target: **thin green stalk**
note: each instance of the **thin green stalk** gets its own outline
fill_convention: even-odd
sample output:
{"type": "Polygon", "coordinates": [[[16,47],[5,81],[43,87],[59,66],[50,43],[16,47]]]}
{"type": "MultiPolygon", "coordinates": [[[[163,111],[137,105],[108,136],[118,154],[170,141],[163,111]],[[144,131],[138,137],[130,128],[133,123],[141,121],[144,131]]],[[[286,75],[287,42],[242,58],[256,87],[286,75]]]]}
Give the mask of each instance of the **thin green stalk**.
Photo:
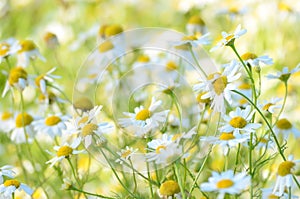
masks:
{"type": "Polygon", "coordinates": [[[77,187],[72,186],[68,189],[71,190],[73,190],[84,194],[98,197],[108,199],[115,199],[112,197],[110,197],[99,194],[96,194],[84,191],[76,188],[77,187]]]}
{"type": "Polygon", "coordinates": [[[282,106],[274,123],[272,126],[273,128],[275,126],[279,119],[284,109],[286,103],[288,92],[288,86],[286,81],[284,82],[285,88],[285,93],[282,106]]]}
{"type": "Polygon", "coordinates": [[[149,166],[149,164],[147,161],[146,165],[147,169],[147,173],[149,181],[149,187],[151,195],[151,198],[154,198],[153,190],[151,181],[150,180],[151,178],[149,166]]]}
{"type": "Polygon", "coordinates": [[[174,164],[175,168],[175,173],[177,177],[179,186],[181,191],[182,198],[185,199],[186,197],[185,193],[184,182],[183,183],[182,179],[180,175],[179,168],[179,163],[177,162],[174,164]]]}
{"type": "Polygon", "coordinates": [[[197,65],[200,70],[207,79],[207,74],[205,72],[202,68],[197,59],[191,46],[189,47],[191,48],[189,48],[193,58],[197,65]]]}
{"type": "Polygon", "coordinates": [[[66,158],[71,168],[73,176],[74,176],[74,178],[79,186],[80,186],[80,180],[79,180],[74,168],[74,167],[70,159],[71,158],[66,158]]]}
{"type": "MultiPolygon", "coordinates": [[[[253,143],[253,133],[250,133],[249,149],[249,173],[251,177],[251,180],[253,180],[254,173],[253,175],[252,171],[252,155],[253,145],[252,147],[253,143]]],[[[251,183],[250,188],[250,198],[253,198],[253,186],[251,183]]]]}
{"type": "Polygon", "coordinates": [[[238,147],[235,160],[235,164],[234,173],[236,173],[237,168],[239,161],[239,155],[241,147],[241,145],[239,142],[238,147]]]}
{"type": "Polygon", "coordinates": [[[130,158],[129,157],[129,161],[132,168],[132,172],[134,183],[134,191],[133,192],[135,193],[137,188],[137,184],[135,172],[133,168],[134,168],[133,165],[133,164],[130,158]]]}

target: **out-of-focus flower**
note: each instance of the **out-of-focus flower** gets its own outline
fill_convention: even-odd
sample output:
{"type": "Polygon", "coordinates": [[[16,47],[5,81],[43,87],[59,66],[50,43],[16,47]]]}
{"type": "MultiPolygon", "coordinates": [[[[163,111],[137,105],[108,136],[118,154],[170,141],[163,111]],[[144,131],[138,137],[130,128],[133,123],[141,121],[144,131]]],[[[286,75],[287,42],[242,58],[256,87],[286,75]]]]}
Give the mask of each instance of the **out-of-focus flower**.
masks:
{"type": "Polygon", "coordinates": [[[6,176],[10,178],[14,178],[15,174],[16,173],[12,170],[13,168],[13,166],[7,165],[0,167],[0,184],[4,183],[3,182],[3,176],[6,176]]]}
{"type": "Polygon", "coordinates": [[[273,190],[273,194],[274,194],[277,196],[282,196],[284,193],[285,188],[290,188],[292,185],[293,181],[293,177],[292,172],[297,163],[300,162],[300,160],[293,160],[293,156],[291,155],[290,155],[287,160],[279,164],[277,172],[278,175],[277,176],[276,182],[273,190]]]}
{"type": "Polygon", "coordinates": [[[266,101],[265,101],[260,105],[258,106],[264,111],[266,111],[270,113],[274,114],[276,109],[279,109],[283,106],[281,105],[276,104],[282,100],[281,98],[271,98],[270,100],[266,101]]]}
{"type": "Polygon", "coordinates": [[[201,17],[197,15],[194,15],[190,17],[186,25],[186,29],[188,33],[188,34],[193,35],[200,33],[203,34],[207,33],[207,28],[204,21],[201,17]]]}
{"type": "Polygon", "coordinates": [[[27,79],[28,79],[28,75],[26,71],[21,67],[17,67],[15,68],[14,68],[10,71],[7,82],[6,83],[5,87],[3,91],[2,96],[3,97],[5,96],[9,89],[16,88],[21,91],[23,91],[27,85],[28,84],[27,79]]]}
{"type": "Polygon", "coordinates": [[[276,123],[274,127],[274,131],[278,136],[278,134],[282,134],[284,139],[287,139],[291,132],[292,133],[293,133],[296,139],[300,137],[300,131],[296,128],[295,127],[289,120],[285,118],[280,118],[276,123]]]}
{"type": "Polygon", "coordinates": [[[207,45],[211,43],[210,34],[211,33],[207,33],[203,35],[200,34],[196,35],[185,36],[180,40],[182,41],[174,42],[173,43],[174,48],[178,49],[179,50],[183,50],[187,51],[190,50],[191,47],[197,47],[201,45],[207,45]]]}
{"type": "Polygon", "coordinates": [[[8,179],[10,180],[6,180],[3,184],[0,185],[0,194],[4,196],[9,198],[13,196],[11,195],[17,191],[19,191],[24,190],[28,195],[32,195],[33,191],[30,187],[25,184],[21,183],[17,180],[13,179],[8,179]]]}
{"type": "Polygon", "coordinates": [[[248,63],[252,66],[260,66],[260,63],[262,63],[266,65],[270,65],[274,64],[273,59],[268,56],[269,55],[259,56],[259,58],[256,54],[248,52],[246,53],[241,56],[242,60],[244,60],[244,61],[247,65],[248,63]]]}
{"type": "Polygon", "coordinates": [[[60,78],[60,76],[52,75],[52,74],[56,69],[55,67],[53,68],[46,73],[44,74],[42,74],[35,78],[35,84],[41,91],[44,95],[47,95],[47,82],[51,82],[50,83],[54,82],[54,79],[56,79],[60,78]]]}
{"type": "MultiPolygon", "coordinates": [[[[287,199],[289,198],[289,194],[287,193],[283,193],[281,196],[277,196],[280,194],[277,192],[274,193],[276,194],[273,193],[272,188],[264,188],[266,189],[262,189],[262,199],[287,199]]],[[[291,195],[291,198],[294,199],[299,199],[299,197],[295,195],[291,195]]]]}
{"type": "Polygon", "coordinates": [[[54,150],[57,151],[55,155],[56,155],[55,157],[45,163],[47,164],[51,163],[50,167],[55,166],[53,165],[57,162],[61,162],[61,161],[66,158],[70,158],[71,155],[79,154],[84,152],[84,150],[74,150],[79,146],[80,142],[80,138],[76,138],[70,146],[68,143],[65,143],[61,146],[56,146],[55,145],[54,150]]]}
{"type": "Polygon", "coordinates": [[[209,51],[212,51],[217,50],[219,48],[225,46],[229,46],[234,44],[235,39],[236,39],[240,37],[246,33],[248,31],[245,29],[241,29],[241,25],[238,25],[235,31],[233,32],[235,33],[230,33],[222,32],[222,37],[221,41],[217,43],[218,44],[209,51]]]}
{"type": "Polygon", "coordinates": [[[229,114],[229,116],[225,115],[223,117],[226,122],[224,125],[219,128],[220,131],[229,133],[233,132],[233,135],[236,136],[238,135],[246,132],[247,133],[255,132],[257,129],[261,127],[261,124],[257,123],[251,123],[252,117],[254,113],[254,111],[251,111],[251,106],[248,106],[243,110],[242,111],[240,107],[237,107],[235,111],[231,111],[229,114]]]}
{"type": "Polygon", "coordinates": [[[289,71],[288,67],[284,67],[281,72],[278,71],[276,75],[268,74],[266,77],[270,79],[278,79],[284,82],[287,82],[291,75],[299,71],[300,71],[300,64],[298,64],[295,68],[290,71],[289,71]]]}
{"type": "Polygon", "coordinates": [[[38,58],[43,61],[47,61],[46,60],[40,53],[35,43],[31,40],[24,40],[20,42],[20,46],[21,46],[20,50],[18,52],[18,66],[27,67],[29,64],[31,59],[33,60],[38,58]]]}
{"type": "Polygon", "coordinates": [[[43,38],[46,43],[48,48],[53,49],[59,46],[59,42],[57,37],[54,33],[50,32],[46,32],[43,38]]]}
{"type": "Polygon", "coordinates": [[[200,187],[202,191],[212,192],[213,191],[219,192],[217,199],[223,199],[226,193],[231,194],[239,194],[249,186],[251,182],[250,183],[251,178],[245,172],[234,174],[233,170],[229,170],[221,173],[213,172],[211,177],[207,180],[210,182],[200,184],[200,187]]]}
{"type": "Polygon", "coordinates": [[[172,197],[178,193],[180,192],[180,188],[177,182],[173,180],[168,180],[164,182],[163,182],[160,187],[158,193],[160,197],[167,198],[172,197]]]}
{"type": "Polygon", "coordinates": [[[15,127],[12,132],[11,136],[11,140],[15,142],[17,144],[29,142],[31,142],[35,134],[35,132],[33,128],[32,123],[34,120],[34,118],[29,114],[25,112],[23,113],[18,114],[15,120],[15,127]]]}
{"type": "Polygon", "coordinates": [[[119,119],[119,124],[124,128],[126,128],[131,131],[132,130],[136,136],[141,137],[145,136],[148,132],[156,130],[162,123],[166,122],[167,117],[169,110],[165,110],[160,112],[156,112],[156,109],[161,106],[162,102],[161,100],[157,101],[154,96],[149,107],[150,108],[144,108],[144,106],[137,107],[134,109],[134,113],[124,112],[124,115],[128,116],[130,118],[125,118],[119,119]]]}
{"type": "Polygon", "coordinates": [[[0,114],[0,131],[7,133],[8,133],[13,129],[15,125],[14,122],[15,122],[14,119],[14,115],[10,112],[5,111],[1,113],[0,114]]]}
{"type": "Polygon", "coordinates": [[[0,42],[0,64],[3,60],[3,59],[8,57],[14,54],[19,50],[20,50],[20,44],[19,46],[18,41],[13,38],[11,38],[0,42]]]}
{"type": "Polygon", "coordinates": [[[240,67],[239,65],[234,59],[224,70],[222,73],[214,73],[209,75],[206,80],[203,81],[198,84],[194,85],[193,89],[197,92],[206,92],[205,94],[201,96],[201,99],[205,99],[209,98],[212,102],[211,104],[211,108],[216,112],[220,112],[224,113],[225,111],[225,100],[230,104],[232,103],[231,94],[231,90],[234,90],[236,86],[232,83],[241,77],[241,73],[238,73],[240,67]]]}
{"type": "Polygon", "coordinates": [[[138,150],[139,149],[134,149],[131,147],[126,146],[125,149],[121,149],[121,151],[116,153],[120,156],[118,157],[120,158],[116,159],[116,163],[117,162],[121,164],[124,164],[122,163],[127,162],[128,164],[128,161],[132,155],[133,156],[138,150]]]}

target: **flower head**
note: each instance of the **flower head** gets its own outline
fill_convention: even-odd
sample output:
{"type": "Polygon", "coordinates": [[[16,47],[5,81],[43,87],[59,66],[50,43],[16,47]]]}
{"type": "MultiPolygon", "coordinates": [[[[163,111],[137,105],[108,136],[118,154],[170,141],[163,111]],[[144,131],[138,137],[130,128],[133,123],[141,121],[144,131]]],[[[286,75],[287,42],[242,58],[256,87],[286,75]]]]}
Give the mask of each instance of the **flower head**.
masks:
{"type": "Polygon", "coordinates": [[[6,197],[10,198],[14,192],[19,191],[24,190],[28,195],[32,195],[33,191],[31,188],[15,179],[10,179],[5,181],[4,182],[4,183],[0,185],[0,194],[6,197]]]}
{"type": "Polygon", "coordinates": [[[21,46],[20,50],[18,52],[18,66],[27,67],[32,59],[34,60],[34,59],[38,58],[43,61],[47,60],[40,54],[40,53],[35,43],[31,40],[24,40],[20,42],[20,46],[21,46]]]}
{"type": "Polygon", "coordinates": [[[288,67],[284,67],[281,72],[277,72],[277,74],[275,75],[270,74],[266,76],[267,78],[272,79],[278,79],[284,82],[287,82],[291,75],[299,71],[300,69],[300,64],[298,64],[295,68],[290,71],[289,71],[288,67]]]}
{"type": "Polygon", "coordinates": [[[10,71],[7,82],[6,83],[5,87],[3,91],[2,96],[3,97],[5,96],[9,89],[16,88],[21,91],[23,91],[27,85],[28,84],[27,79],[28,79],[28,75],[26,71],[21,67],[17,67],[15,68],[14,68],[10,71]]]}

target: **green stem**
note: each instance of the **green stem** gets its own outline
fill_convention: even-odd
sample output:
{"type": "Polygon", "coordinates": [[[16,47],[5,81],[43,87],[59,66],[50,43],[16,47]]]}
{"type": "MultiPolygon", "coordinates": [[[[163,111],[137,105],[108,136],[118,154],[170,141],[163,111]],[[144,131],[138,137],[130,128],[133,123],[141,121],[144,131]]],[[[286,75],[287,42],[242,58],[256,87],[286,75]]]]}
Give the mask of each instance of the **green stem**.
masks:
{"type": "MultiPolygon", "coordinates": [[[[252,172],[252,153],[253,145],[252,147],[253,143],[253,133],[250,133],[249,149],[249,173],[251,177],[251,180],[253,180],[253,176],[254,176],[252,172]]],[[[253,186],[251,183],[250,188],[250,198],[253,198],[253,186]]]]}
{"type": "Polygon", "coordinates": [[[96,194],[84,191],[76,188],[77,187],[72,186],[68,189],[71,190],[73,190],[84,194],[98,197],[108,199],[115,199],[113,197],[103,196],[105,195],[96,194]]]}
{"type": "Polygon", "coordinates": [[[236,155],[235,164],[234,173],[236,173],[237,168],[239,160],[239,155],[241,147],[241,145],[239,142],[237,151],[236,155]]]}
{"type": "Polygon", "coordinates": [[[132,172],[134,183],[134,191],[133,192],[135,193],[137,188],[137,184],[136,177],[134,169],[133,164],[130,158],[129,157],[129,161],[132,168],[132,172]]]}
{"type": "Polygon", "coordinates": [[[73,176],[74,176],[74,178],[79,186],[80,186],[80,182],[77,176],[73,165],[70,159],[71,158],[66,158],[71,168],[73,176]]]}
{"type": "Polygon", "coordinates": [[[189,48],[193,58],[197,65],[200,70],[207,79],[207,74],[205,72],[202,68],[197,59],[191,46],[189,48]]]}
{"type": "Polygon", "coordinates": [[[184,182],[183,183],[182,179],[180,175],[179,168],[179,164],[177,161],[175,164],[175,173],[177,177],[178,182],[181,192],[182,198],[185,199],[186,197],[185,193],[184,182]]]}
{"type": "Polygon", "coordinates": [[[272,127],[274,127],[278,121],[284,109],[286,103],[288,91],[288,86],[286,81],[284,82],[285,88],[285,93],[283,103],[281,108],[275,121],[272,127]]]}

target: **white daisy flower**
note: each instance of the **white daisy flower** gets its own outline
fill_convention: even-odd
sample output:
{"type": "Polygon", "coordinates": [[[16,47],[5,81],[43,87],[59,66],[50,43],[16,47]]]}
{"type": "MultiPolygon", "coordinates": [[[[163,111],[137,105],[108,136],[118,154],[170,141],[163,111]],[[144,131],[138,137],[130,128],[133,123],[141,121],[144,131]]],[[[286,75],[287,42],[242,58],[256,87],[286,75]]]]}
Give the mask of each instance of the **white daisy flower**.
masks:
{"type": "Polygon", "coordinates": [[[17,88],[18,90],[23,91],[27,85],[28,84],[27,79],[28,79],[28,75],[26,71],[21,67],[17,67],[15,68],[14,68],[10,71],[7,82],[6,81],[5,87],[2,94],[2,97],[4,97],[9,90],[13,88],[17,88]]]}
{"type": "Polygon", "coordinates": [[[282,134],[284,139],[287,139],[291,132],[293,134],[295,138],[299,138],[300,136],[300,131],[296,128],[295,127],[289,120],[285,118],[280,118],[276,123],[274,127],[274,131],[277,135],[282,134]]]}
{"type": "Polygon", "coordinates": [[[251,123],[251,120],[254,113],[254,111],[251,111],[251,106],[248,106],[243,110],[242,111],[240,107],[237,107],[235,111],[231,111],[229,114],[229,116],[225,115],[223,120],[227,121],[218,129],[222,132],[226,132],[229,133],[233,132],[233,135],[236,136],[243,133],[240,132],[244,132],[249,133],[254,132],[259,128],[261,127],[261,124],[255,123],[251,123]]]}
{"type": "Polygon", "coordinates": [[[225,156],[228,155],[229,149],[232,148],[236,147],[238,144],[247,142],[249,140],[249,136],[247,135],[242,135],[240,134],[235,136],[233,133],[226,133],[222,132],[218,137],[211,136],[205,137],[204,136],[200,138],[201,141],[209,143],[216,145],[220,145],[225,156]]]}
{"type": "Polygon", "coordinates": [[[235,33],[230,33],[222,32],[222,39],[221,41],[217,43],[218,44],[209,51],[212,51],[217,50],[219,48],[225,46],[231,45],[235,40],[236,39],[240,37],[246,33],[248,31],[245,29],[241,29],[241,25],[238,25],[235,31],[233,32],[235,33]]]}
{"type": "Polygon", "coordinates": [[[300,64],[298,64],[295,68],[290,71],[289,72],[289,68],[288,67],[284,67],[281,72],[278,71],[276,75],[268,74],[266,77],[269,79],[278,79],[285,82],[286,81],[290,78],[291,75],[299,71],[300,71],[300,64]]]}
{"type": "Polygon", "coordinates": [[[48,48],[53,49],[54,49],[59,46],[59,41],[56,35],[57,34],[55,34],[51,32],[47,32],[45,33],[43,38],[46,43],[48,48]]]}
{"type": "Polygon", "coordinates": [[[52,115],[50,116],[49,116],[44,119],[45,118],[38,120],[35,121],[31,124],[33,125],[35,130],[39,133],[42,133],[48,135],[53,139],[57,136],[60,137],[62,136],[62,131],[66,129],[66,126],[65,121],[70,117],[66,116],[60,116],[52,115]]]}
{"type": "Polygon", "coordinates": [[[253,142],[253,147],[254,145],[256,150],[265,149],[270,149],[275,151],[276,150],[276,146],[274,142],[270,139],[263,137],[259,137],[261,138],[254,139],[253,142]]]}
{"type": "Polygon", "coordinates": [[[209,178],[207,183],[201,183],[200,187],[202,191],[213,192],[211,191],[219,192],[217,199],[223,199],[226,193],[231,194],[238,194],[242,192],[244,190],[250,185],[251,177],[246,174],[245,172],[234,174],[234,170],[229,170],[221,173],[213,172],[211,177],[209,178]]]}
{"type": "Polygon", "coordinates": [[[47,95],[47,82],[51,82],[50,83],[54,82],[54,79],[56,79],[60,78],[60,76],[52,75],[52,74],[56,69],[55,67],[53,68],[47,72],[48,73],[42,74],[40,75],[35,78],[35,84],[41,91],[44,95],[47,95]]]}
{"type": "Polygon", "coordinates": [[[293,156],[291,155],[290,155],[287,160],[279,164],[277,172],[277,177],[275,185],[273,190],[273,194],[274,194],[277,196],[281,196],[284,194],[284,190],[291,187],[293,183],[293,177],[292,173],[296,163],[300,162],[300,160],[293,160],[293,156]]]}
{"type": "Polygon", "coordinates": [[[5,111],[0,113],[0,131],[7,133],[9,133],[15,126],[14,115],[10,112],[5,111]]]}
{"type": "Polygon", "coordinates": [[[31,142],[33,137],[35,136],[35,132],[33,127],[32,124],[33,120],[34,122],[34,118],[29,114],[25,112],[22,114],[23,113],[18,114],[15,120],[15,127],[12,132],[10,139],[13,141],[17,144],[29,142],[31,142]]]}
{"type": "Polygon", "coordinates": [[[33,41],[31,40],[24,40],[20,42],[21,49],[18,52],[18,66],[27,67],[29,64],[31,59],[35,59],[38,58],[43,61],[47,61],[46,60],[40,53],[37,47],[33,41]]]}
{"type": "Polygon", "coordinates": [[[12,169],[15,167],[9,165],[5,165],[5,166],[0,167],[0,184],[4,183],[3,182],[3,176],[6,176],[10,178],[14,178],[15,177],[15,173],[12,169]]]}
{"type": "Polygon", "coordinates": [[[27,194],[31,196],[33,194],[33,190],[28,186],[26,184],[20,183],[18,180],[13,179],[7,180],[2,184],[0,186],[0,194],[4,196],[9,198],[13,196],[11,195],[17,191],[21,191],[22,190],[26,192],[27,194]]]}
{"type": "Polygon", "coordinates": [[[215,112],[220,112],[224,113],[225,111],[225,100],[230,104],[232,103],[231,92],[233,90],[237,87],[232,83],[241,77],[241,73],[238,73],[240,67],[239,65],[234,59],[224,70],[222,73],[214,73],[209,75],[206,80],[203,81],[198,84],[194,85],[193,89],[197,92],[206,92],[205,94],[201,96],[201,99],[206,99],[208,98],[212,100],[211,107],[215,112]]]}
{"type": "Polygon", "coordinates": [[[132,156],[138,151],[138,149],[134,149],[131,147],[126,146],[125,149],[121,149],[121,151],[116,153],[120,156],[118,159],[117,158],[115,162],[122,164],[125,162],[129,162],[128,161],[131,157],[132,156]]]}
{"type": "Polygon", "coordinates": [[[203,34],[207,33],[207,28],[204,21],[203,20],[200,16],[196,15],[192,16],[191,16],[186,25],[186,29],[188,33],[188,34],[193,35],[199,33],[203,34]]]}
{"type": "Polygon", "coordinates": [[[265,65],[270,65],[274,64],[273,59],[266,55],[262,56],[259,56],[259,58],[256,54],[248,52],[246,53],[241,56],[242,60],[244,60],[244,61],[247,65],[248,63],[252,66],[260,66],[261,62],[262,63],[265,65]]]}
{"type": "Polygon", "coordinates": [[[76,154],[82,153],[86,150],[75,150],[80,144],[81,140],[80,138],[76,138],[70,146],[68,143],[64,143],[64,144],[60,146],[56,146],[55,145],[54,150],[58,152],[56,152],[56,156],[50,160],[45,163],[47,164],[51,163],[50,167],[55,166],[53,165],[57,162],[61,162],[61,161],[66,158],[70,158],[70,156],[76,154]]]}
{"type": "Polygon", "coordinates": [[[282,105],[280,105],[276,104],[282,100],[283,99],[279,98],[275,97],[277,98],[271,98],[271,99],[267,101],[265,100],[261,105],[260,103],[259,108],[270,113],[274,114],[277,109],[281,109],[282,105]]]}
{"type": "MultiPolygon", "coordinates": [[[[280,194],[276,192],[275,194],[273,193],[272,188],[264,188],[266,189],[262,189],[262,199],[288,199],[289,197],[288,193],[283,193],[283,195],[279,196],[277,195],[280,194]]],[[[291,195],[292,199],[299,199],[299,197],[295,195],[291,195]]]]}
{"type": "Polygon", "coordinates": [[[3,60],[3,59],[8,57],[16,53],[20,48],[19,43],[18,45],[18,41],[13,38],[10,38],[6,40],[0,42],[0,64],[3,60]]]}
{"type": "Polygon", "coordinates": [[[211,33],[207,33],[203,35],[199,34],[195,35],[185,36],[180,40],[182,41],[174,42],[172,43],[174,47],[175,48],[181,50],[190,50],[190,47],[197,47],[201,45],[209,45],[211,43],[210,34],[211,33]]]}
{"type": "Polygon", "coordinates": [[[134,131],[134,134],[139,137],[143,137],[144,136],[151,131],[153,131],[159,128],[162,123],[166,122],[166,121],[169,110],[167,110],[159,112],[155,112],[157,108],[161,106],[162,102],[161,100],[157,101],[156,101],[155,97],[152,97],[151,103],[149,107],[150,108],[144,108],[144,106],[137,107],[134,109],[134,113],[124,112],[124,115],[128,116],[130,118],[125,118],[119,119],[119,124],[124,128],[129,130],[130,131],[134,131]]]}

